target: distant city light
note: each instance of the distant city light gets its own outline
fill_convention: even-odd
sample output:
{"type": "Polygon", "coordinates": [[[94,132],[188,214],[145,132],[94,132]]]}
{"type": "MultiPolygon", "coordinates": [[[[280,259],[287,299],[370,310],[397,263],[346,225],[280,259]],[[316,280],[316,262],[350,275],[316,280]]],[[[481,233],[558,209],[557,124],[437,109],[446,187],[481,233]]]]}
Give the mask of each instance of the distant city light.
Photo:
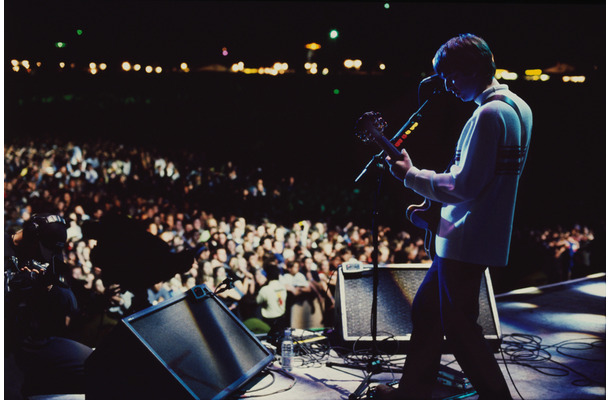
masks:
{"type": "Polygon", "coordinates": [[[349,69],[353,68],[356,69],[360,69],[360,68],[362,65],[362,61],[358,59],[354,60],[350,59],[346,59],[344,62],[344,66],[349,69]]]}
{"type": "MultiPolygon", "coordinates": [[[[561,71],[537,68],[525,69],[518,73],[497,67],[495,77],[499,80],[523,80],[531,82],[544,82],[561,78],[564,83],[584,83],[587,79],[582,75],[558,75],[573,73],[574,67],[561,71]]],[[[207,66],[196,66],[194,71],[226,71],[232,73],[239,73],[278,76],[276,75],[302,73],[302,69],[289,69],[288,63],[277,61],[271,66],[260,66],[246,67],[244,62],[240,61],[231,65],[231,67],[211,65],[207,66]]],[[[314,61],[313,52],[323,47],[314,41],[305,45],[308,50],[304,65],[305,74],[326,76],[330,74],[329,68],[320,66],[314,61]]],[[[363,69],[364,63],[362,59],[345,59],[343,63],[345,69],[364,70],[358,74],[369,74],[374,75],[387,70],[387,64],[380,62],[367,64],[365,69],[363,69]]],[[[91,62],[84,66],[71,62],[58,62],[59,69],[83,70],[93,75],[113,68],[112,63],[109,67],[106,63],[91,62]]],[[[182,62],[176,65],[165,68],[160,66],[148,65],[143,69],[149,74],[153,73],[160,74],[182,72],[190,72],[193,67],[186,62],[182,62]]],[[[10,59],[12,70],[16,72],[23,71],[27,73],[33,73],[33,69],[42,68],[43,63],[47,65],[45,60],[33,62],[26,60],[10,59]]],[[[139,64],[132,64],[128,61],[124,61],[120,65],[123,71],[139,71],[144,67],[139,64]]],[[[228,55],[227,47],[222,47],[223,54],[228,55]]],[[[64,46],[65,42],[56,42],[64,46]]],[[[339,31],[333,29],[337,36],[339,31]]]]}
{"type": "Polygon", "coordinates": [[[222,50],[222,55],[224,56],[228,56],[229,52],[228,54],[228,50],[227,47],[223,47],[222,50]]]}
{"type": "Polygon", "coordinates": [[[312,63],[308,62],[304,64],[304,66],[308,74],[317,74],[318,70],[318,66],[317,63],[312,63]]]}
{"type": "Polygon", "coordinates": [[[562,78],[563,82],[582,83],[584,83],[586,79],[585,80],[585,76],[563,76],[562,78]]]}
{"type": "Polygon", "coordinates": [[[277,71],[281,74],[285,73],[288,69],[288,65],[287,63],[277,62],[273,64],[273,69],[277,71]]]}
{"type": "Polygon", "coordinates": [[[548,81],[551,77],[547,74],[543,74],[543,70],[541,69],[528,69],[524,71],[525,77],[524,75],[525,80],[532,81],[548,81]]]}
{"type": "Polygon", "coordinates": [[[518,74],[513,72],[511,72],[505,69],[497,69],[495,75],[496,79],[511,80],[515,80],[518,78],[518,74]]]}
{"type": "Polygon", "coordinates": [[[232,65],[231,70],[233,72],[237,72],[244,71],[244,67],[245,67],[244,63],[240,61],[241,62],[236,63],[232,65]]]}

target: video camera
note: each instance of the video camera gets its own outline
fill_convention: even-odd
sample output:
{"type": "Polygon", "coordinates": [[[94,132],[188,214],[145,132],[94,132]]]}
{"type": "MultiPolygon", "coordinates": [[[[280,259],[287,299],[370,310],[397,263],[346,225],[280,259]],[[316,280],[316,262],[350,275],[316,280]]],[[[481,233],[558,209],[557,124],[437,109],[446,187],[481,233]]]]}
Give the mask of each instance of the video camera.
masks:
{"type": "MultiPolygon", "coordinates": [[[[64,280],[60,268],[63,264],[63,250],[67,237],[67,226],[65,221],[61,216],[49,214],[35,214],[23,224],[22,236],[19,244],[14,247],[14,255],[9,255],[5,260],[5,284],[8,291],[23,291],[56,283],[60,283],[64,280]]],[[[8,250],[5,249],[5,256],[8,250]]]]}

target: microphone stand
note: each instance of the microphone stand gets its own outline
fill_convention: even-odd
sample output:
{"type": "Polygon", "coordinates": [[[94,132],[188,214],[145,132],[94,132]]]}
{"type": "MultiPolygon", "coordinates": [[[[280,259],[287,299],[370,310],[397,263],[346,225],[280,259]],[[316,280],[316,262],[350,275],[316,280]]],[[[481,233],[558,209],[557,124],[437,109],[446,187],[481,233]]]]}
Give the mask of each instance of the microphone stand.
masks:
{"type": "MultiPolygon", "coordinates": [[[[355,391],[349,395],[349,400],[355,400],[360,398],[365,389],[367,389],[371,381],[372,376],[384,371],[393,372],[401,372],[402,368],[383,367],[379,359],[379,350],[377,344],[377,297],[379,274],[378,258],[379,254],[378,228],[376,218],[379,214],[378,209],[378,198],[380,191],[383,174],[385,167],[385,163],[382,152],[374,157],[371,161],[378,171],[377,178],[377,189],[375,193],[372,215],[373,250],[372,254],[373,266],[373,296],[371,314],[372,355],[367,364],[366,368],[367,374],[355,391]]],[[[362,369],[362,367],[328,362],[326,366],[339,366],[349,368],[362,369]]]]}
{"type": "MultiPolygon", "coordinates": [[[[373,293],[371,317],[372,355],[370,359],[367,363],[367,374],[356,390],[349,395],[349,400],[354,400],[358,399],[369,385],[373,375],[385,371],[395,372],[392,368],[383,368],[378,358],[379,352],[377,341],[377,306],[379,275],[379,267],[378,263],[379,249],[378,227],[376,218],[379,214],[378,209],[378,198],[380,191],[382,178],[386,165],[384,156],[385,152],[382,150],[371,159],[354,182],[358,182],[367,172],[373,165],[378,172],[377,179],[377,189],[375,193],[372,217],[373,250],[372,254],[373,268],[373,293]]],[[[390,141],[398,148],[397,142],[409,128],[413,130],[422,117],[422,112],[429,103],[427,98],[419,108],[399,130],[390,141]]],[[[327,366],[339,366],[339,364],[328,362],[327,366]]],[[[358,368],[353,366],[342,365],[343,367],[358,368]]],[[[403,371],[400,367],[396,371],[403,371]]],[[[434,91],[433,95],[439,92],[434,91]]]]}

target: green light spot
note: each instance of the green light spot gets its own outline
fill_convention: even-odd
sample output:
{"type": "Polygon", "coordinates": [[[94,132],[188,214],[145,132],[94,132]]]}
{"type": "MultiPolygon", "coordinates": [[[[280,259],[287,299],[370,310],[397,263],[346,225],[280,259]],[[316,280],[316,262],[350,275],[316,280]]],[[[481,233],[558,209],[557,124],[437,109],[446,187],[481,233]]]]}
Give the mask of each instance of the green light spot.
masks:
{"type": "Polygon", "coordinates": [[[339,34],[338,30],[334,29],[332,29],[329,33],[329,37],[332,39],[337,39],[339,35],[339,34]]]}
{"type": "Polygon", "coordinates": [[[385,3],[384,6],[385,9],[389,9],[390,8],[390,4],[389,3],[385,3]]]}
{"type": "Polygon", "coordinates": [[[55,42],[55,47],[58,48],[64,48],[66,47],[66,43],[64,42],[55,42]]]}
{"type": "Polygon", "coordinates": [[[83,30],[81,29],[77,29],[76,32],[78,36],[82,36],[83,32],[83,30]]]}
{"type": "Polygon", "coordinates": [[[339,89],[334,89],[333,92],[333,94],[338,95],[340,93],[339,89]]]}

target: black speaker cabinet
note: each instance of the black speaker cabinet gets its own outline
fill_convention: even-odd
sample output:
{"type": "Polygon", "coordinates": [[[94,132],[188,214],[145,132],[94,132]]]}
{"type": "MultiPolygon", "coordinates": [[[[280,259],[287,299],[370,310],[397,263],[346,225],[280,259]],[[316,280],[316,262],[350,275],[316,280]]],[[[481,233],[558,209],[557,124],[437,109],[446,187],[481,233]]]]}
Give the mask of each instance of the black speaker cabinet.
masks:
{"type": "Polygon", "coordinates": [[[121,320],[87,360],[85,365],[86,381],[86,399],[224,399],[257,374],[273,360],[273,356],[267,349],[210,291],[205,285],[193,287],[187,292],[121,320]]]}
{"type": "MultiPolygon", "coordinates": [[[[412,325],[410,316],[413,299],[431,264],[391,264],[379,267],[379,278],[377,302],[377,342],[382,350],[388,350],[397,345],[402,349],[407,349],[412,330],[412,325]]],[[[371,316],[373,296],[373,271],[371,265],[353,264],[343,264],[338,270],[338,278],[335,294],[336,305],[335,326],[340,340],[348,344],[359,342],[372,342],[371,323],[371,316]]],[[[487,269],[481,281],[480,298],[480,310],[478,322],[482,327],[485,336],[494,351],[499,350],[501,333],[490,275],[487,269]]],[[[444,351],[448,350],[444,345],[444,351]]]]}

